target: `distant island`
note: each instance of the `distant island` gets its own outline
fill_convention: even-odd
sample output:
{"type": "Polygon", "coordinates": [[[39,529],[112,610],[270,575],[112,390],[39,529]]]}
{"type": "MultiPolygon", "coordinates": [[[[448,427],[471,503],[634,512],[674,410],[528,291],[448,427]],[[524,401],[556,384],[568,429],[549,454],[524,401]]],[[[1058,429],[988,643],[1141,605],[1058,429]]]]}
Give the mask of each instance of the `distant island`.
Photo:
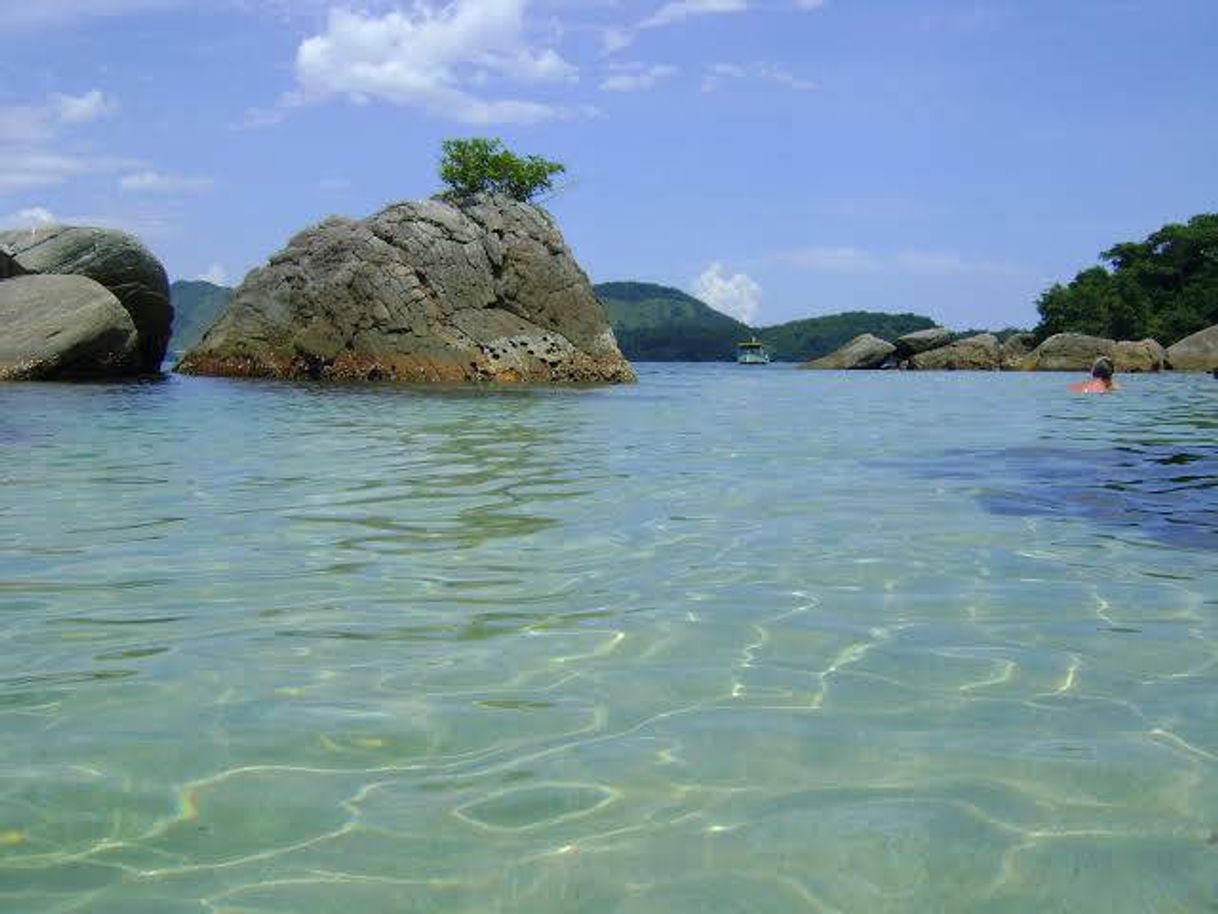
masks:
{"type": "Polygon", "coordinates": [[[937,326],[931,318],[910,313],[851,312],[808,318],[768,327],[752,327],[719,312],[698,299],[672,287],[642,282],[607,282],[592,287],[605,309],[623,355],[632,361],[732,361],[737,343],[755,337],[764,343],[772,359],[777,361],[802,362],[826,355],[863,333],[888,339],[937,326]]]}
{"type": "Polygon", "coordinates": [[[178,356],[197,345],[210,325],[218,318],[232,298],[233,289],[201,280],[178,280],[170,284],[170,296],[174,311],[173,329],[168,348],[169,352],[178,356]]]}

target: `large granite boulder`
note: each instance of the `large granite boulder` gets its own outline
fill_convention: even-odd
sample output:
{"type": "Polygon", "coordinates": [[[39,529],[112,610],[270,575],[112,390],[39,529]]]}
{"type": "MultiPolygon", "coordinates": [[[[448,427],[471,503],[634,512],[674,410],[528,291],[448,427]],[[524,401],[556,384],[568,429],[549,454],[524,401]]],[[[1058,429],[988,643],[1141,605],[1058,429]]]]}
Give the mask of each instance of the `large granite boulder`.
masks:
{"type": "Polygon", "coordinates": [[[0,380],[38,380],[103,377],[130,373],[138,358],[136,329],[128,313],[113,294],[97,282],[82,276],[28,275],[0,281],[0,380]]]}
{"type": "Polygon", "coordinates": [[[1001,354],[1000,345],[996,337],[987,333],[965,338],[944,346],[917,354],[910,359],[909,368],[916,370],[998,370],[1001,364],[1001,354]]]}
{"type": "Polygon", "coordinates": [[[1026,359],[1035,347],[1035,335],[1029,332],[1013,333],[1002,343],[1000,353],[1000,365],[1003,370],[1018,370],[1022,368],[1026,359]]]}
{"type": "Polygon", "coordinates": [[[1187,371],[1206,371],[1218,369],[1218,324],[1186,337],[1166,349],[1166,361],[1172,369],[1187,371]]]}
{"type": "Polygon", "coordinates": [[[91,227],[48,226],[42,228],[0,232],[0,245],[8,249],[23,269],[31,273],[87,276],[107,288],[128,312],[139,336],[136,361],[131,372],[159,373],[171,331],[172,317],[167,276],[159,260],[133,236],[117,230],[91,227]]]}
{"type": "Polygon", "coordinates": [[[538,208],[505,198],[480,196],[456,205],[438,199],[395,204],[362,221],[333,217],[296,235],[265,267],[250,272],[219,319],[177,367],[185,373],[229,376],[426,381],[577,382],[629,382],[636,376],[621,355],[603,309],[552,220],[538,208]]]}
{"type": "Polygon", "coordinates": [[[945,327],[934,327],[928,329],[916,331],[899,337],[894,341],[895,351],[894,355],[899,360],[905,360],[920,353],[945,346],[952,342],[953,333],[945,327]]]}
{"type": "Polygon", "coordinates": [[[1166,363],[1166,351],[1155,339],[1148,338],[1138,341],[1119,341],[1114,344],[1112,358],[1116,372],[1141,373],[1162,371],[1166,363]]]}
{"type": "Polygon", "coordinates": [[[802,364],[800,368],[815,370],[871,369],[880,367],[895,353],[895,346],[871,334],[864,333],[854,338],[831,354],[802,364]]]}
{"type": "Polygon", "coordinates": [[[1112,358],[1115,345],[1114,340],[1073,333],[1062,333],[1051,336],[1042,342],[1024,361],[1024,368],[1029,370],[1052,371],[1089,371],[1096,358],[1103,356],[1112,358]]]}

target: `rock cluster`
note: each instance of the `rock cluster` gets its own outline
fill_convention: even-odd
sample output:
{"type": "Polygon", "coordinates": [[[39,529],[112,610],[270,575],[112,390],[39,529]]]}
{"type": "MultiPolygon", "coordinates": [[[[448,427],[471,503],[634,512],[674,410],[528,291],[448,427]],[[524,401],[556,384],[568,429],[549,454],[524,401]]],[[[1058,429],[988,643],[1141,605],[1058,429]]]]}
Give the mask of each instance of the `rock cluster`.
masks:
{"type": "Polygon", "coordinates": [[[0,379],[32,380],[153,374],[160,370],[172,322],[167,279],[161,263],[135,238],[120,231],[87,227],[51,226],[38,229],[0,232],[0,379]]]}
{"type": "Polygon", "coordinates": [[[185,355],[177,370],[192,374],[279,378],[390,379],[410,381],[629,382],[635,374],[620,353],[602,307],[551,219],[538,208],[502,197],[479,196],[458,204],[436,199],[395,204],[364,220],[332,217],[297,235],[263,267],[250,273],[202,341],[185,355]]]}
{"type": "Polygon", "coordinates": [[[1212,327],[1183,340],[1166,350],[1155,340],[1119,341],[1071,333],[1055,334],[1033,348],[1034,338],[1030,333],[1014,334],[1001,343],[992,334],[980,334],[956,340],[949,330],[942,328],[921,331],[899,338],[892,345],[871,335],[860,336],[833,353],[800,366],[812,369],[902,368],[914,370],[995,370],[1088,371],[1097,357],[1105,356],[1113,360],[1117,373],[1157,372],[1166,369],[1210,371],[1218,368],[1218,327],[1212,327]]]}

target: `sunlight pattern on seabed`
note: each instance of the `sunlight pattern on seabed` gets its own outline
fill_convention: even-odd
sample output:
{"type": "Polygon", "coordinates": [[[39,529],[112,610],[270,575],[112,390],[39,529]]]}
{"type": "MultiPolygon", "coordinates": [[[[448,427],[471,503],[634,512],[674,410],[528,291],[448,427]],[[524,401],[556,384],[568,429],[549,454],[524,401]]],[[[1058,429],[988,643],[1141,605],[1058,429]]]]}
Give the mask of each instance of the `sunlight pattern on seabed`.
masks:
{"type": "Polygon", "coordinates": [[[162,384],[0,387],[0,910],[103,914],[261,912],[1208,911],[1218,904],[1218,387],[1203,377],[1131,377],[1117,397],[1068,397],[1058,375],[825,374],[726,366],[643,366],[637,387],[584,390],[416,390],[382,386],[330,388],[172,378],[162,384]]]}

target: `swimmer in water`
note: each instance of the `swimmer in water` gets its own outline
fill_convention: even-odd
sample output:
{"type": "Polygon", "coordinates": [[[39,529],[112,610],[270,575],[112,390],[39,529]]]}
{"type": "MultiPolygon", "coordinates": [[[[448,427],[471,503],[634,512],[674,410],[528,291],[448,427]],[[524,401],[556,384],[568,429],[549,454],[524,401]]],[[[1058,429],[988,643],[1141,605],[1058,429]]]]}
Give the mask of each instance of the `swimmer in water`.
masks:
{"type": "Polygon", "coordinates": [[[1114,370],[1112,361],[1106,357],[1100,357],[1094,361],[1091,371],[1091,380],[1071,384],[1068,389],[1073,392],[1086,393],[1107,393],[1119,389],[1113,378],[1114,370]]]}

